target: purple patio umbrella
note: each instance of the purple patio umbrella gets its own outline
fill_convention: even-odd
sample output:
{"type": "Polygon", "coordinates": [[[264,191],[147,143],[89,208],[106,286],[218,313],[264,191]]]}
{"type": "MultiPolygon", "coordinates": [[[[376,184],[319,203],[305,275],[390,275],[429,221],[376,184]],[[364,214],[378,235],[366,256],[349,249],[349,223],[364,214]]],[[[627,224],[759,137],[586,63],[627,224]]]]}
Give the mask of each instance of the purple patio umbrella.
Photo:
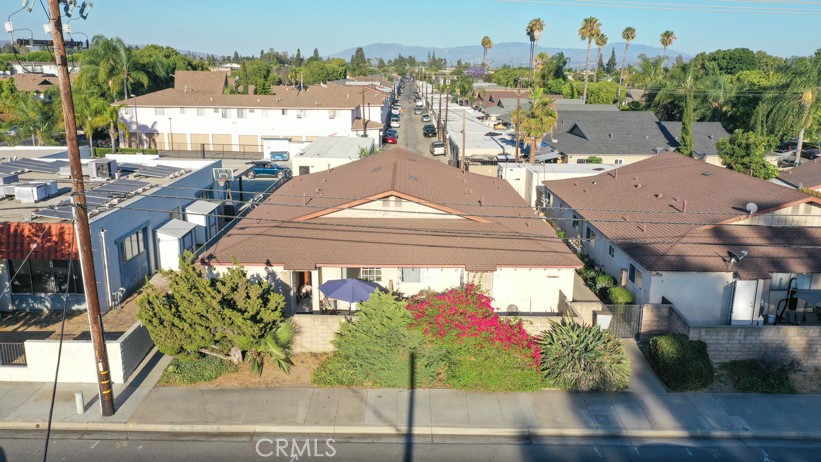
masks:
{"type": "Polygon", "coordinates": [[[326,297],[352,303],[357,302],[362,302],[370,298],[371,294],[375,291],[379,289],[379,285],[373,282],[355,279],[342,279],[340,280],[331,280],[326,282],[319,286],[319,290],[324,293],[326,297]]]}

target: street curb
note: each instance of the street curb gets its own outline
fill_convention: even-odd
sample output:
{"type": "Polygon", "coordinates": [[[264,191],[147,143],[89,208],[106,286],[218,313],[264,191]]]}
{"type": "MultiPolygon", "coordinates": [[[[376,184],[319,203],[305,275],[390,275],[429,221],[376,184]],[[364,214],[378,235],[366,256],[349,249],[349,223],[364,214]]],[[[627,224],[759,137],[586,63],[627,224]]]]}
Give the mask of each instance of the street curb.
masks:
{"type": "MultiPolygon", "coordinates": [[[[242,434],[265,435],[298,434],[396,436],[416,435],[421,436],[477,436],[500,437],[586,437],[659,438],[682,439],[688,438],[703,439],[766,439],[821,440],[821,431],[724,430],[686,429],[599,429],[520,427],[443,427],[417,426],[408,431],[407,427],[338,425],[296,425],[242,424],[175,424],[124,422],[53,422],[51,431],[82,432],[213,434],[242,434]]],[[[46,421],[12,421],[0,423],[0,430],[46,431],[46,421]]]]}

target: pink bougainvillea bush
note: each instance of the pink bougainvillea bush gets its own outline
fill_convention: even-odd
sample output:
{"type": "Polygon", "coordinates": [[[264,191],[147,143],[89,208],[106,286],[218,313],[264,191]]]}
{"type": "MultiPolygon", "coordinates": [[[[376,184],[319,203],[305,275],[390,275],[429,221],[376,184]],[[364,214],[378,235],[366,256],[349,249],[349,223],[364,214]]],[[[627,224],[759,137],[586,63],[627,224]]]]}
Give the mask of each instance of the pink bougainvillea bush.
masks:
{"type": "Polygon", "coordinates": [[[424,292],[412,298],[406,306],[414,318],[411,324],[411,329],[419,329],[440,351],[443,370],[443,379],[446,385],[458,388],[492,391],[526,391],[540,388],[539,362],[541,354],[540,348],[522,327],[521,321],[512,321],[499,317],[492,305],[492,298],[483,293],[478,286],[470,284],[461,289],[455,288],[443,293],[424,292]]]}

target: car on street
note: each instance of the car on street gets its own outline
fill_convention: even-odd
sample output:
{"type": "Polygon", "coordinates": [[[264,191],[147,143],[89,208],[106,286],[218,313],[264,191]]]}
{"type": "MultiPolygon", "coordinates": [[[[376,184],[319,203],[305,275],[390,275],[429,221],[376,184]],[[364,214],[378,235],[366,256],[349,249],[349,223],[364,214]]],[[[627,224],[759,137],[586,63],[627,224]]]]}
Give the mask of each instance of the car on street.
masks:
{"type": "Polygon", "coordinates": [[[423,101],[420,99],[415,102],[415,106],[418,107],[424,107],[424,101],[423,101]]]}
{"type": "Polygon", "coordinates": [[[445,155],[445,146],[444,142],[440,141],[436,141],[430,144],[430,153],[435,156],[441,155],[445,155]]]}
{"type": "Polygon", "coordinates": [[[815,160],[821,158],[821,148],[812,148],[808,149],[803,149],[801,155],[801,157],[806,159],[815,160]]]}
{"type": "Polygon", "coordinates": [[[400,115],[401,111],[402,110],[398,107],[395,106],[391,108],[391,114],[394,115],[400,115]]]}
{"type": "Polygon", "coordinates": [[[398,139],[398,132],[396,129],[390,128],[385,131],[385,137],[390,136],[395,138],[398,139]]]}
{"type": "Polygon", "coordinates": [[[390,123],[390,127],[395,128],[399,128],[400,126],[400,121],[399,117],[395,116],[394,115],[391,119],[390,123]]]}
{"type": "Polygon", "coordinates": [[[423,126],[423,130],[422,130],[424,137],[432,137],[436,136],[437,132],[436,127],[432,124],[428,124],[423,126]]]}
{"type": "Polygon", "coordinates": [[[416,115],[421,115],[423,112],[423,108],[419,107],[416,107],[413,112],[415,116],[416,115]]]}
{"type": "Polygon", "coordinates": [[[421,117],[421,121],[424,122],[430,122],[431,120],[431,116],[428,114],[423,114],[421,117]]]}
{"type": "Polygon", "coordinates": [[[291,169],[285,166],[282,166],[273,162],[267,161],[254,161],[245,163],[250,166],[245,175],[248,179],[252,179],[258,176],[273,176],[277,178],[282,178],[291,174],[291,169]]]}
{"type": "Polygon", "coordinates": [[[388,144],[397,144],[397,138],[394,136],[386,136],[385,139],[385,143],[388,144]]]}

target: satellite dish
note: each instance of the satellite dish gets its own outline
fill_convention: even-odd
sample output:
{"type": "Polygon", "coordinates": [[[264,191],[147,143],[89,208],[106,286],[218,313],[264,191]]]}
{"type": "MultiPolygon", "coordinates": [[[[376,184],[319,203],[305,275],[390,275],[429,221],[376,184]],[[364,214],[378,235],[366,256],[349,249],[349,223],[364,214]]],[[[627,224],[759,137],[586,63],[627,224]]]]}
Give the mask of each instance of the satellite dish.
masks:
{"type": "Polygon", "coordinates": [[[729,263],[737,263],[741,261],[748,253],[748,251],[744,250],[740,250],[740,254],[736,254],[736,253],[732,251],[728,251],[728,257],[729,255],[731,262],[729,263]]]}
{"type": "Polygon", "coordinates": [[[749,213],[750,215],[755,214],[758,210],[758,205],[755,203],[751,202],[746,205],[746,209],[749,213]]]}

